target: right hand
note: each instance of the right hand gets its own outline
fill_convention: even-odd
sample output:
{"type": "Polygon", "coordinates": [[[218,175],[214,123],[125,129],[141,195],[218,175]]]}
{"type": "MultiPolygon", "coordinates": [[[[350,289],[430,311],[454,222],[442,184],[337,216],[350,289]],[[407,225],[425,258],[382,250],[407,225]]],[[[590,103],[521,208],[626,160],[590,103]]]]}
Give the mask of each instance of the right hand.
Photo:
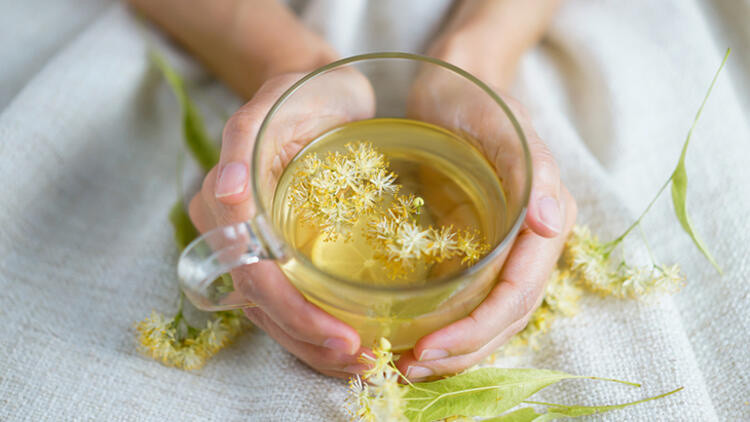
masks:
{"type": "MultiPolygon", "coordinates": [[[[359,336],[353,328],[330,315],[305,299],[297,289],[290,283],[274,261],[266,260],[231,271],[235,289],[258,307],[243,310],[248,318],[290,352],[319,372],[330,376],[348,377],[367,368],[356,359],[365,349],[361,348],[359,336]]],[[[256,213],[250,185],[250,162],[255,140],[260,124],[276,100],[304,74],[294,73],[273,77],[263,84],[256,94],[229,119],[223,132],[220,162],[206,175],[200,192],[194,196],[189,207],[190,218],[201,233],[216,227],[248,220],[256,213]]],[[[328,129],[347,122],[373,117],[374,111],[374,95],[367,79],[357,71],[344,69],[316,77],[313,91],[309,89],[302,95],[297,95],[277,112],[275,119],[282,119],[263,135],[274,140],[272,145],[266,144],[270,151],[265,157],[271,165],[271,174],[258,175],[264,178],[277,178],[295,154],[314,138],[328,129]]]]}

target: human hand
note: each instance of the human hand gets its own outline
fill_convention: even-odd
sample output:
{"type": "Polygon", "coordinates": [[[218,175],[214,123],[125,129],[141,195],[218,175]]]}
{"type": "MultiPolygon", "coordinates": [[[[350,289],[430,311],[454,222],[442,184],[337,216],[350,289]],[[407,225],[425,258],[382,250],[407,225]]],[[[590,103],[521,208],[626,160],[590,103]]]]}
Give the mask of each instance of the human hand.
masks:
{"type": "MultiPolygon", "coordinates": [[[[550,152],[534,130],[529,115],[520,103],[508,96],[502,96],[519,122],[527,138],[532,162],[533,183],[526,218],[499,274],[497,284],[481,304],[466,317],[421,338],[411,351],[405,352],[397,362],[397,366],[409,378],[416,381],[436,376],[454,374],[478,363],[502,346],[512,336],[525,327],[532,313],[541,302],[546,283],[562,251],[565,240],[575,221],[577,212],[575,201],[560,180],[557,166],[550,152]]],[[[463,135],[485,155],[496,170],[506,189],[521,182],[524,176],[523,167],[518,165],[522,158],[522,152],[513,126],[500,107],[479,90],[473,91],[449,72],[429,67],[419,76],[412,88],[409,109],[411,117],[444,127],[463,135]]]]}
{"type": "MultiPolygon", "coordinates": [[[[354,329],[323,311],[305,299],[286,278],[274,261],[261,261],[232,271],[235,290],[258,307],[244,309],[249,319],[290,352],[318,371],[330,376],[343,377],[362,371],[365,367],[356,360],[365,349],[360,348],[360,338],[354,329]]],[[[218,226],[249,220],[255,213],[250,184],[250,160],[256,136],[263,119],[277,99],[304,74],[295,73],[282,75],[269,79],[250,100],[229,119],[223,131],[220,161],[205,177],[201,190],[191,201],[189,211],[192,220],[199,231],[204,232],[218,226]]],[[[278,176],[294,155],[310,141],[329,128],[351,121],[372,117],[374,110],[374,97],[367,78],[352,70],[339,70],[318,77],[315,90],[287,101],[284,108],[275,115],[277,122],[264,134],[275,142],[263,151],[263,163],[270,163],[271,172],[278,176]]],[[[272,178],[273,174],[260,174],[262,178],[272,178]]]]}

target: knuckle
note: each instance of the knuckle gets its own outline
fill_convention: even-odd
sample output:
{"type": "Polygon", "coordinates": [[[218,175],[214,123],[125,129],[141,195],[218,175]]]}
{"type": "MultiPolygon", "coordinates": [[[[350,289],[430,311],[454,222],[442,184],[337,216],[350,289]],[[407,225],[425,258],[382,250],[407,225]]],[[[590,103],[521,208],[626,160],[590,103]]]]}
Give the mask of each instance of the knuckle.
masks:
{"type": "Polygon", "coordinates": [[[531,118],[530,114],[524,105],[518,100],[514,97],[506,94],[507,95],[502,95],[502,98],[506,103],[515,115],[521,120],[526,122],[530,122],[531,118]]]}
{"type": "Polygon", "coordinates": [[[555,159],[550,150],[545,146],[541,140],[537,139],[532,142],[534,144],[532,157],[534,170],[535,174],[542,183],[557,183],[559,180],[559,169],[555,159]]]}
{"type": "Polygon", "coordinates": [[[207,173],[202,182],[201,189],[201,194],[207,197],[207,198],[212,197],[214,193],[216,176],[218,172],[218,165],[216,165],[207,173]]]}
{"type": "Polygon", "coordinates": [[[436,362],[430,366],[436,376],[454,375],[480,363],[489,353],[483,350],[479,350],[465,355],[458,358],[451,359],[446,362],[436,362]]]}
{"type": "Polygon", "coordinates": [[[521,294],[520,306],[519,311],[520,314],[525,315],[533,311],[535,307],[537,298],[535,296],[530,290],[524,290],[521,294]]]}
{"type": "Polygon", "coordinates": [[[318,318],[312,315],[306,310],[301,309],[290,312],[285,312],[279,324],[285,332],[286,332],[292,337],[301,341],[317,344],[323,335],[318,318]]]}
{"type": "Polygon", "coordinates": [[[535,309],[541,294],[541,289],[534,284],[536,283],[520,283],[512,281],[505,281],[511,284],[513,289],[513,298],[511,302],[512,310],[516,320],[526,317],[529,313],[535,309]]]}
{"type": "Polygon", "coordinates": [[[481,322],[479,316],[473,312],[467,317],[470,322],[470,328],[465,331],[468,335],[466,335],[461,343],[460,348],[462,354],[471,353],[481,349],[486,344],[487,340],[485,337],[487,329],[481,322]]]}
{"type": "Polygon", "coordinates": [[[321,348],[315,348],[305,352],[300,358],[310,366],[319,370],[340,371],[346,367],[348,363],[340,354],[332,350],[321,348]]]}
{"type": "Polygon", "coordinates": [[[517,321],[512,324],[509,330],[511,333],[511,335],[515,335],[521,331],[527,326],[529,322],[531,317],[531,313],[527,313],[524,317],[517,321]]]}
{"type": "Polygon", "coordinates": [[[265,331],[266,331],[267,316],[263,310],[257,307],[253,308],[244,309],[244,312],[247,317],[252,323],[260,328],[265,331]]]}
{"type": "Polygon", "coordinates": [[[202,198],[201,194],[195,194],[188,204],[188,215],[191,221],[195,226],[201,233],[205,231],[207,222],[203,221],[203,216],[201,208],[203,207],[202,198]]]}
{"type": "Polygon", "coordinates": [[[291,336],[298,339],[309,338],[310,325],[307,320],[307,318],[304,318],[298,314],[294,313],[289,313],[291,314],[286,315],[281,323],[282,328],[291,336]]]}
{"type": "Polygon", "coordinates": [[[233,115],[230,118],[225,125],[222,135],[222,147],[231,147],[239,143],[245,142],[249,143],[259,128],[260,123],[256,113],[251,106],[239,110],[233,115]]]}
{"type": "MultiPolygon", "coordinates": [[[[241,293],[246,298],[256,303],[263,302],[262,289],[258,288],[257,283],[253,282],[253,277],[251,269],[250,270],[251,265],[245,265],[247,266],[238,267],[231,271],[231,275],[235,289],[241,293]]],[[[257,308],[253,308],[253,310],[257,310],[265,315],[265,312],[257,308]]]]}

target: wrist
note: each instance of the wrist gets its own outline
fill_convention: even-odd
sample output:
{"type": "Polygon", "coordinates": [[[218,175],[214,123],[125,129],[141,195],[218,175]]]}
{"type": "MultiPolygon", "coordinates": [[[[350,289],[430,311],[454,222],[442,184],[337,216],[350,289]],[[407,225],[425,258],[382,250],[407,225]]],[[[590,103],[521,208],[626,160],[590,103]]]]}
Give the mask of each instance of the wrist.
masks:
{"type": "Polygon", "coordinates": [[[243,66],[247,82],[241,91],[248,97],[267,80],[280,74],[295,72],[307,72],[335,60],[337,55],[333,48],[322,38],[305,26],[287,7],[273,1],[267,6],[273,9],[266,12],[265,16],[259,15],[255,2],[239,1],[235,10],[236,14],[229,39],[243,66]],[[247,75],[249,69],[252,74],[247,75]]]}
{"type": "Polygon", "coordinates": [[[510,84],[523,54],[540,40],[550,22],[560,0],[465,0],[458,3],[457,8],[430,52],[434,56],[458,65],[488,83],[506,89],[510,84]]]}
{"type": "Polygon", "coordinates": [[[272,53],[265,55],[262,59],[260,75],[263,81],[284,73],[297,72],[308,72],[338,59],[338,56],[334,49],[326,42],[315,34],[305,34],[304,39],[297,38],[294,43],[287,43],[277,46],[272,53]]]}
{"type": "Polygon", "coordinates": [[[473,25],[471,26],[455,26],[438,37],[428,50],[427,54],[434,57],[459,67],[475,76],[492,87],[506,89],[510,84],[514,76],[523,51],[512,47],[509,43],[504,42],[500,31],[490,32],[479,26],[473,25]]]}

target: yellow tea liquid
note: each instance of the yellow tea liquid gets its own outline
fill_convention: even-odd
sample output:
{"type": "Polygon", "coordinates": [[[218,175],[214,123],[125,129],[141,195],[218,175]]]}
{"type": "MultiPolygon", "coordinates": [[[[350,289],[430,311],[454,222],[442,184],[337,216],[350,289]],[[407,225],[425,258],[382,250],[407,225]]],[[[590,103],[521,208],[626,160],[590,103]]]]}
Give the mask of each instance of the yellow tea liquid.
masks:
{"type": "MultiPolygon", "coordinates": [[[[431,282],[459,272],[469,266],[459,256],[431,263],[417,261],[407,273],[394,277],[375,253],[367,237],[368,217],[364,216],[355,222],[350,236],[332,239],[300,216],[291,197],[295,175],[309,153],[323,158],[330,152],[345,152],[347,143],[367,142],[387,159],[389,171],[396,175],[395,183],[401,186],[398,194],[419,197],[423,202],[415,221],[422,228],[451,226],[458,231],[471,231],[491,249],[499,243],[507,228],[505,199],[500,181],[487,159],[468,142],[451,132],[433,125],[407,119],[379,118],[348,123],[321,135],[298,153],[284,171],[278,183],[274,197],[273,214],[274,223],[281,228],[286,241],[322,272],[355,284],[377,286],[386,289],[390,286],[429,286],[431,282]]],[[[355,288],[337,289],[326,283],[322,274],[311,274],[297,258],[280,265],[291,280],[308,298],[328,312],[350,324],[359,331],[364,343],[381,335],[389,337],[394,345],[407,347],[423,334],[450,322],[450,317],[437,312],[441,303],[449,300],[457,285],[449,285],[444,289],[434,289],[424,295],[414,294],[403,296],[396,292],[366,293],[355,288]]],[[[386,200],[378,206],[386,207],[391,203],[386,200]]]]}

